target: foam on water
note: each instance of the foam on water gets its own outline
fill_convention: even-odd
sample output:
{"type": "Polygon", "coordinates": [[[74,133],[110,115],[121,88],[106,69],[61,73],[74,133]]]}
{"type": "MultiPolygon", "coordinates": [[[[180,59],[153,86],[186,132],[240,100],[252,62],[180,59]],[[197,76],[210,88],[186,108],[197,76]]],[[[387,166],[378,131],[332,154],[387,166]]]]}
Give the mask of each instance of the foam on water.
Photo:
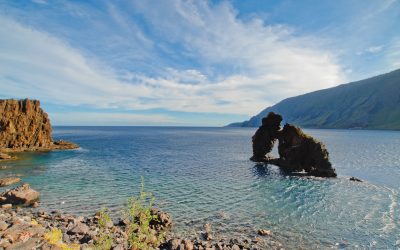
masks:
{"type": "Polygon", "coordinates": [[[207,128],[157,128],[69,127],[55,129],[55,137],[78,143],[82,148],[70,151],[39,153],[23,153],[20,161],[6,163],[10,168],[0,171],[0,177],[13,174],[22,174],[24,180],[41,192],[41,205],[49,210],[58,209],[72,213],[89,214],[106,206],[118,216],[128,197],[138,193],[141,175],[145,178],[146,188],[156,195],[160,207],[172,214],[176,223],[175,232],[188,235],[198,233],[206,222],[212,223],[217,237],[246,235],[254,236],[259,228],[271,229],[275,236],[290,248],[322,249],[331,248],[374,248],[393,249],[400,234],[399,224],[400,158],[398,151],[400,140],[400,132],[320,130],[306,131],[326,143],[334,166],[340,176],[336,179],[306,178],[282,175],[277,167],[256,165],[248,160],[251,153],[250,139],[255,129],[207,128]],[[365,180],[361,183],[348,181],[350,175],[365,180]]]}

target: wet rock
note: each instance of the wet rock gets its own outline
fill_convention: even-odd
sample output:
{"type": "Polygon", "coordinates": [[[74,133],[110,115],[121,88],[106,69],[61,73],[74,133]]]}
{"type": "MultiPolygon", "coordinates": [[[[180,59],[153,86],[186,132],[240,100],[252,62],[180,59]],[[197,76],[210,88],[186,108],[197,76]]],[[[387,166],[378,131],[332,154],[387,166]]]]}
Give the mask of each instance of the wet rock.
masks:
{"type": "Polygon", "coordinates": [[[352,181],[361,182],[363,181],[355,177],[351,177],[349,180],[352,181]]]}
{"type": "Polygon", "coordinates": [[[23,184],[23,185],[5,192],[0,197],[4,197],[1,202],[0,204],[4,204],[8,203],[14,205],[30,205],[34,203],[34,202],[38,200],[40,194],[36,191],[31,188],[30,188],[29,184],[23,184]]]}
{"type": "Polygon", "coordinates": [[[271,236],[272,234],[273,233],[269,230],[264,229],[260,229],[259,231],[258,229],[258,234],[262,236],[271,236]]]}
{"type": "Polygon", "coordinates": [[[17,183],[21,181],[21,179],[17,177],[8,177],[0,179],[0,187],[2,187],[10,185],[17,183]]]}

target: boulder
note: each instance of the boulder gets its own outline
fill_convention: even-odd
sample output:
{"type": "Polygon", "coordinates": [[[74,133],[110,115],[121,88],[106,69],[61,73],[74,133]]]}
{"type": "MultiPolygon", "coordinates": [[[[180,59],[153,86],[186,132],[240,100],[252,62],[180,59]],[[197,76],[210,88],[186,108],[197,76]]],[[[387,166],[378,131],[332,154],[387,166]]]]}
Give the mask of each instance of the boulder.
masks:
{"type": "Polygon", "coordinates": [[[32,204],[39,199],[39,192],[36,191],[31,188],[30,188],[29,184],[23,184],[23,185],[5,192],[1,195],[0,204],[24,205],[30,205],[32,204]]]}
{"type": "Polygon", "coordinates": [[[68,228],[67,234],[72,235],[78,234],[80,235],[84,235],[88,233],[89,231],[89,227],[85,224],[80,222],[76,222],[76,223],[71,224],[68,228]]]}
{"type": "Polygon", "coordinates": [[[8,177],[0,179],[0,187],[2,187],[10,185],[17,183],[21,181],[21,179],[17,177],[8,177]]]}

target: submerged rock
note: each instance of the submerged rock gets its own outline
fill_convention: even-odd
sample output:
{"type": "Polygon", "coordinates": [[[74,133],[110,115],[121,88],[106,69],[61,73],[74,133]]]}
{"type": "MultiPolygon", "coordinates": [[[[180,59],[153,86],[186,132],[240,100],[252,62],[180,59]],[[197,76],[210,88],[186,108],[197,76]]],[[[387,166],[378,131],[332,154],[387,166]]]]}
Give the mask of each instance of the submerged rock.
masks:
{"type": "Polygon", "coordinates": [[[21,179],[17,177],[8,177],[0,179],[0,187],[8,186],[19,182],[21,181],[21,179]]]}
{"type": "Polygon", "coordinates": [[[23,206],[25,206],[33,204],[33,203],[39,199],[39,192],[36,191],[31,188],[30,188],[29,184],[23,184],[23,185],[11,190],[7,191],[0,195],[0,204],[25,205],[23,206]]]}

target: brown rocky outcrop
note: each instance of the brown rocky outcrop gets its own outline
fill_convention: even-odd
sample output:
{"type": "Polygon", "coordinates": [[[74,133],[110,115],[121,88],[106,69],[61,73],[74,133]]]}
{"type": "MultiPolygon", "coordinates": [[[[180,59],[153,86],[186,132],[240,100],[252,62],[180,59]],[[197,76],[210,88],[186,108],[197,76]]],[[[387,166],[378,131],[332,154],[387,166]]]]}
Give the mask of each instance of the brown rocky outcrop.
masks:
{"type": "Polygon", "coordinates": [[[0,100],[0,147],[13,149],[18,148],[48,147],[52,144],[51,131],[52,133],[50,121],[47,114],[40,108],[40,102],[36,100],[30,100],[26,99],[24,100],[0,100]]]}
{"type": "MultiPolygon", "coordinates": [[[[52,137],[52,130],[50,120],[46,112],[43,111],[38,100],[28,100],[30,99],[18,100],[9,99],[7,100],[0,100],[0,151],[7,152],[14,152],[32,150],[42,150],[65,149],[76,148],[77,145],[63,141],[59,142],[53,142],[52,137]]],[[[2,156],[1,158],[6,158],[2,156]]]]}

